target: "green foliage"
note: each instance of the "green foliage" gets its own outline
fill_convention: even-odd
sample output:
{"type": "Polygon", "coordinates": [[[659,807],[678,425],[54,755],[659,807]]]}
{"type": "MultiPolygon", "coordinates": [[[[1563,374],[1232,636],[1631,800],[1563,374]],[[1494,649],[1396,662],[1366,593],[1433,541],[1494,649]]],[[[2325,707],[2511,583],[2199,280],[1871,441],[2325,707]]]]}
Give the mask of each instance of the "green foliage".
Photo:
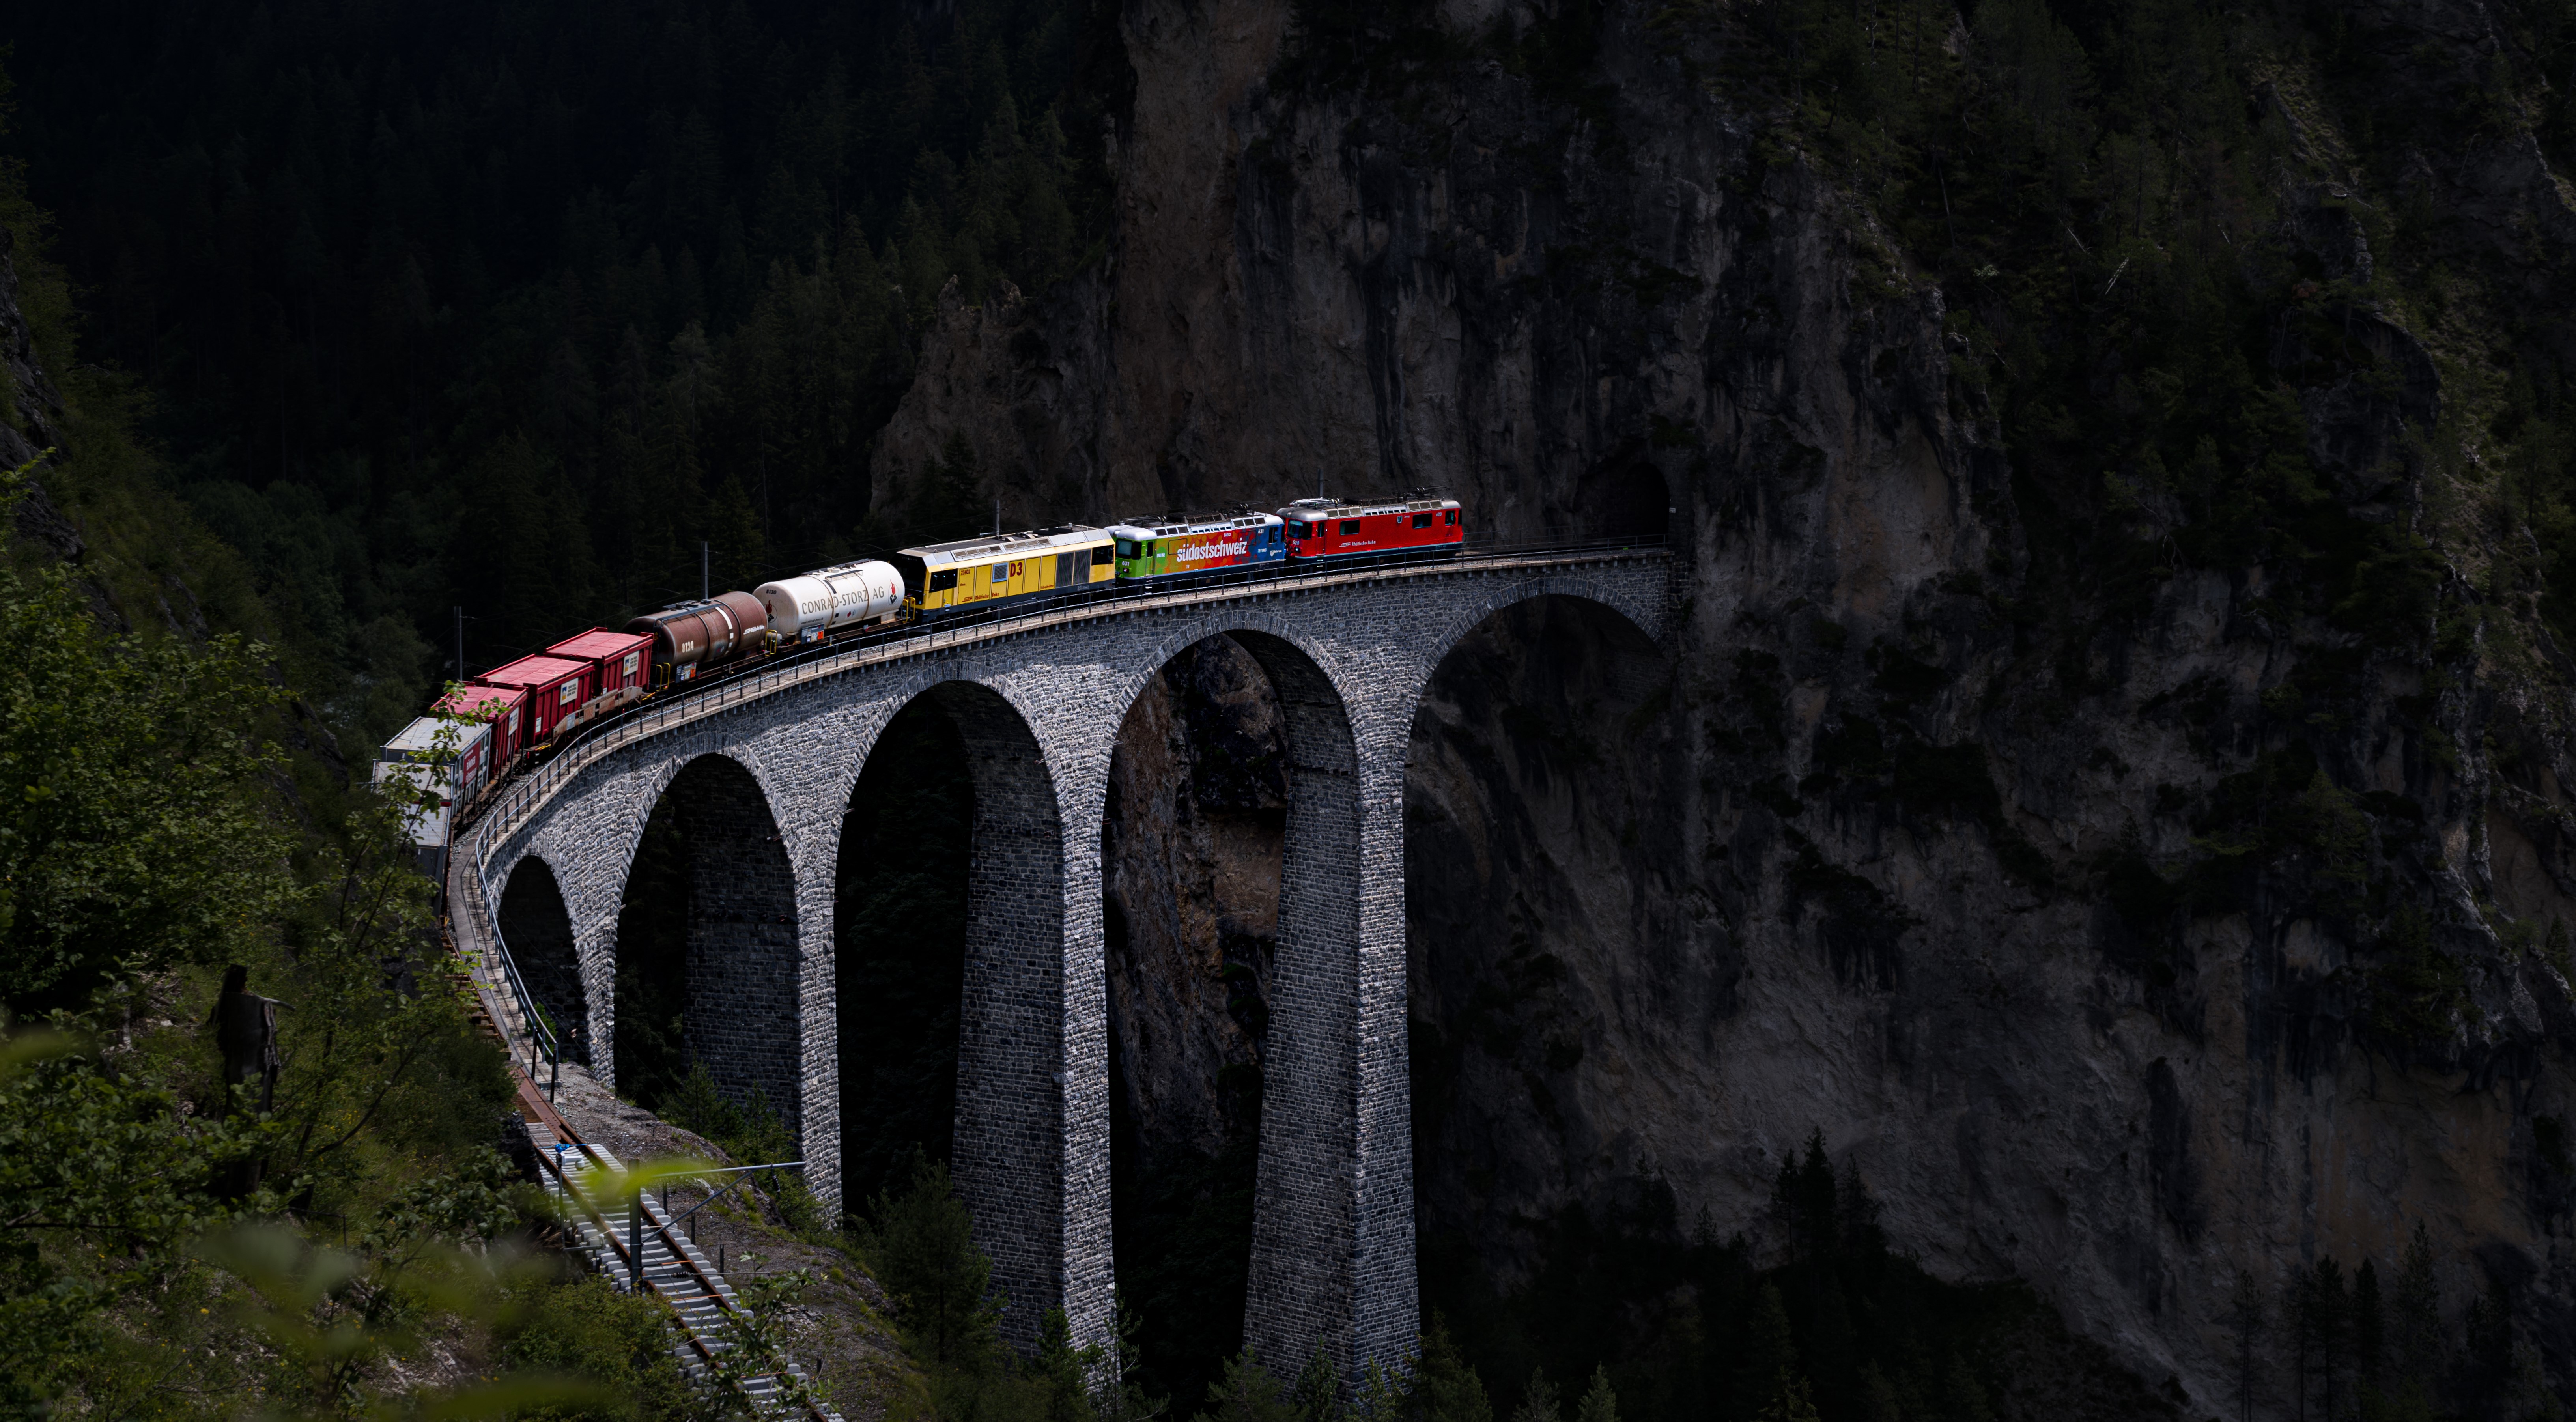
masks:
{"type": "Polygon", "coordinates": [[[1521,1401],[1511,1415],[1513,1422],[1562,1422],[1561,1408],[1556,1390],[1541,1367],[1533,1370],[1530,1380],[1523,1390],[1521,1401]]]}
{"type": "Polygon", "coordinates": [[[191,1115],[173,1092],[160,1085],[121,1078],[63,1035],[22,1030],[0,1041],[0,1198],[10,1201],[9,1230],[0,1239],[0,1416],[40,1415],[47,1401],[83,1379],[100,1357],[122,1350],[108,1311],[137,1306],[168,1285],[183,1242],[200,1231],[229,1224],[233,1212],[206,1191],[218,1167],[261,1149],[271,1129],[262,1124],[191,1115]]]}
{"type": "Polygon", "coordinates": [[[1218,1379],[1209,1389],[1206,1407],[1196,1415],[1192,1422],[1299,1422],[1300,1412],[1282,1393],[1280,1382],[1259,1361],[1249,1345],[1226,1361],[1218,1379]]]}
{"type": "Polygon", "coordinates": [[[971,1217],[952,1189],[944,1164],[920,1162],[907,1190],[878,1196],[860,1243],[874,1276],[894,1302],[898,1323],[910,1354],[925,1367],[975,1375],[997,1365],[998,1327],[1003,1301],[991,1293],[991,1262],[973,1242],[971,1217]]]}
{"type": "Polygon", "coordinates": [[[1419,1356],[1411,1373],[1410,1414],[1421,1422],[1491,1422],[1493,1409],[1478,1372],[1458,1350],[1445,1319],[1435,1312],[1423,1335],[1419,1356]]]}
{"type": "Polygon", "coordinates": [[[1181,1399],[1214,1385],[1227,1353],[1242,1337],[1259,1152],[1257,1129],[1236,1130],[1213,1154],[1178,1146],[1165,1151],[1150,1170],[1139,1165],[1123,1178],[1133,1182],[1126,1199],[1113,1201],[1113,1239],[1123,1261],[1121,1289],[1141,1317],[1139,1364],[1142,1385],[1181,1399]]]}
{"type": "MultiPolygon", "coordinates": [[[[1874,1200],[1854,1168],[1836,1169],[1817,1135],[1782,1161],[1763,1238],[1770,1268],[1755,1268],[1755,1246],[1742,1236],[1722,1241],[1706,1223],[1686,1234],[1672,1220],[1669,1198],[1646,1193],[1633,1213],[1570,1211],[1539,1224],[1531,1273],[1499,1288],[1472,1261],[1472,1241],[1427,1237],[1422,1278],[1426,1311],[1457,1320],[1448,1346],[1483,1376],[1532,1378],[1533,1386],[1494,1401],[1516,1419],[1546,1412],[1545,1379],[1568,1375],[1591,1378],[1577,1416],[1613,1412],[1633,1422],[1756,1422],[1760,1418],[1992,1417],[2004,1389],[2016,1390],[2014,1416],[2070,1415],[2049,1408],[2080,1396],[2096,1407],[2136,1384],[2088,1355],[2054,1323],[2054,1312],[2018,1286],[1947,1286],[1888,1250],[1874,1200]]],[[[2141,1395],[2137,1416],[2162,1415],[2141,1395]]]]}
{"type": "Polygon", "coordinates": [[[514,1308],[498,1329],[500,1359],[510,1367],[542,1374],[581,1377],[599,1385],[599,1394],[584,1404],[559,1403],[517,1411],[524,1422],[675,1422],[698,1417],[707,1410],[704,1395],[688,1383],[673,1354],[671,1324],[666,1306],[651,1296],[620,1293],[595,1274],[564,1277],[533,1276],[513,1292],[514,1308]]]}
{"type": "MultiPolygon", "coordinates": [[[[751,1086],[737,1101],[723,1096],[703,1061],[693,1061],[678,1090],[662,1102],[659,1113],[667,1120],[716,1144],[738,1165],[769,1164],[798,1158],[796,1138],[759,1086],[751,1086]]],[[[800,1234],[819,1234],[826,1226],[821,1206],[797,1176],[782,1170],[753,1173],[753,1181],[771,1197],[786,1226],[800,1234]]]]}
{"type": "Polygon", "coordinates": [[[2368,1020],[2373,1030],[2399,1049],[2432,1047],[2448,1042],[2477,1009],[2469,1000],[2465,966],[2435,944],[2430,924],[2421,910],[2409,903],[2396,909],[2374,950],[2378,960],[2370,971],[2368,1020]]]}
{"type": "MultiPolygon", "coordinates": [[[[110,636],[99,628],[68,572],[0,566],[0,633],[15,650],[11,674],[0,682],[0,1006],[21,1013],[79,1006],[119,975],[237,959],[277,924],[290,896],[278,870],[289,843],[259,802],[280,760],[258,742],[263,714],[284,698],[261,677],[262,649],[229,637],[200,650],[171,639],[110,636]]],[[[21,467],[0,483],[0,512],[22,497],[31,469],[21,467]]]]}
{"type": "Polygon", "coordinates": [[[517,1377],[472,1390],[413,1388],[386,1370],[436,1329],[489,1325],[511,1252],[490,1242],[521,1225],[534,1204],[483,1143],[509,1091],[503,1064],[440,982],[428,883],[413,870],[404,822],[419,792],[361,793],[338,822],[297,835],[275,799],[286,761],[259,746],[264,719],[279,703],[258,649],[230,639],[106,638],[62,573],[0,567],[0,621],[24,639],[27,666],[6,694],[0,753],[19,767],[10,781],[8,1005],[51,1008],[46,1030],[0,1014],[0,1194],[12,1202],[0,1260],[0,1404],[13,1416],[88,1409],[127,1415],[208,1414],[260,1395],[284,1408],[348,1416],[493,1411],[574,1398],[579,1390],[517,1377]],[[218,1084],[206,1016],[225,959],[278,999],[278,1075],[268,1111],[218,1084]],[[243,1161],[263,1165],[267,1188],[232,1194],[243,1161]]]}
{"type": "Polygon", "coordinates": [[[792,1370],[791,1316],[813,1284],[815,1276],[805,1269],[762,1273],[737,1286],[737,1307],[723,1314],[716,1333],[723,1346],[708,1372],[721,1406],[733,1415],[755,1415],[761,1403],[752,1386],[763,1378],[773,1381],[786,1404],[801,1409],[830,1402],[821,1388],[792,1370]]]}
{"type": "Polygon", "coordinates": [[[1579,1405],[1576,1416],[1577,1422],[1619,1422],[1617,1402],[1606,1368],[1596,1366],[1588,1388],[1579,1405]]]}
{"type": "Polygon", "coordinates": [[[1090,1374],[1105,1367],[1105,1353],[1097,1346],[1077,1346],[1072,1339],[1069,1321],[1062,1309],[1048,1309],[1043,1318],[1037,1347],[1026,1374],[1043,1407],[1044,1422],[1092,1422],[1096,1415],[1118,1412],[1125,1399],[1113,1377],[1104,1384],[1103,1406],[1096,1405],[1090,1390],[1090,1374]]]}
{"type": "Polygon", "coordinates": [[[878,1195],[858,1239],[870,1270],[892,1299],[898,1331],[910,1360],[921,1370],[919,1393],[894,1400],[897,1414],[933,1416],[953,1422],[1151,1422],[1164,1410],[1162,1401],[1132,1387],[1132,1318],[1121,1308],[1115,1349],[1075,1344],[1062,1309],[1049,1309],[1041,1318],[1037,1350],[1023,1361],[999,1341],[998,1326],[1006,1300],[991,1287],[991,1261],[973,1242],[971,1221],[941,1165],[918,1161],[908,1189],[878,1195]]]}

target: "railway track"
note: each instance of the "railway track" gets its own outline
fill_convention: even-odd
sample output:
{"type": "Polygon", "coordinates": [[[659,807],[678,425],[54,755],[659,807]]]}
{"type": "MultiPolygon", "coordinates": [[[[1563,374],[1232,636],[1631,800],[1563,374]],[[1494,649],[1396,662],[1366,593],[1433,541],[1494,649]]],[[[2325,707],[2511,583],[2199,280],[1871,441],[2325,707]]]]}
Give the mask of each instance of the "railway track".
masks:
{"type": "MultiPolygon", "coordinates": [[[[700,1386],[713,1386],[729,1354],[736,1350],[732,1324],[745,1308],[728,1282],[645,1191],[625,1201],[605,1197],[600,1187],[623,1167],[607,1149],[558,1133],[552,1119],[531,1119],[529,1126],[549,1193],[560,1206],[576,1250],[621,1289],[640,1287],[671,1305],[681,1337],[673,1351],[685,1374],[700,1386]]],[[[783,1374],[758,1374],[740,1381],[757,1417],[805,1422],[844,1422],[835,1410],[811,1398],[804,1370],[790,1361],[783,1374]]]]}
{"type": "Polygon", "coordinates": [[[559,786],[586,766],[625,745],[772,694],[871,664],[906,659],[1073,623],[1377,582],[1556,568],[1582,563],[1670,557],[1658,539],[1470,546],[1458,557],[1429,560],[1406,554],[1309,570],[1209,574],[1175,587],[1113,588],[1027,607],[1003,606],[898,629],[866,632],[756,661],[649,698],[578,726],[550,744],[536,749],[457,812],[451,835],[458,846],[479,834],[487,843],[505,837],[559,786]]]}

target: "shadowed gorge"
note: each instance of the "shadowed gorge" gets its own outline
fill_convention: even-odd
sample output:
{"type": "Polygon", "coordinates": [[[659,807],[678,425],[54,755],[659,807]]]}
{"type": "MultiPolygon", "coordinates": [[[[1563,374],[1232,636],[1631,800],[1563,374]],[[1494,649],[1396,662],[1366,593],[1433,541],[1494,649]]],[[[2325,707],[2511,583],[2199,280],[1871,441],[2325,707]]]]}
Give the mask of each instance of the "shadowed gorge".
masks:
{"type": "MultiPolygon", "coordinates": [[[[762,1149],[806,1151],[876,1249],[915,1249],[881,1307],[908,1335],[879,1404],[907,1422],[1258,1422],[2197,1422],[2543,1422],[2576,1403],[2576,253],[2576,7],[2525,0],[1117,0],[362,6],[37,6],[14,28],[0,167],[0,456],[56,448],[10,518],[29,581],[0,592],[30,670],[0,695],[0,935],[23,947],[0,999],[81,1009],[98,1063],[0,1055],[0,1141],[190,1139],[137,1180],[236,1180],[221,1085],[263,1070],[210,1035],[224,967],[401,1019],[366,979],[437,984],[436,926],[348,930],[365,765],[452,659],[469,672],[667,598],[979,529],[1437,495],[1475,541],[1460,560],[1192,589],[1025,623],[958,619],[676,695],[544,764],[480,844],[533,994],[562,1016],[613,992],[618,1089],[668,1113],[764,1098],[762,1149]],[[197,802],[183,744],[193,676],[257,713],[197,802]]],[[[353,1081],[449,1040],[435,1025],[313,1041],[276,1084],[313,1142],[267,1160],[279,1198],[141,1193],[158,1218],[311,1222],[361,1252],[495,1183],[416,1099],[420,1148],[379,1142],[353,1081]]],[[[356,1408],[355,1393],[286,1388],[176,1235],[136,1247],[87,1226],[0,1256],[0,1326],[82,1315],[284,1408],[356,1408]],[[182,1276],[158,1322],[135,1282],[182,1276]]],[[[66,1361],[23,1407],[120,1417],[148,1406],[66,1361]]]]}
{"type": "Polygon", "coordinates": [[[841,1057],[843,1192],[851,1212],[910,1183],[916,1157],[943,1164],[950,1159],[956,1105],[959,1014],[966,960],[967,884],[974,792],[963,745],[949,717],[924,697],[903,708],[880,734],[852,793],[843,827],[836,890],[836,979],[841,1057]]]}
{"type": "Polygon", "coordinates": [[[1223,636],[1188,647],[1148,679],[1123,724],[1112,762],[1102,843],[1110,1011],[1113,1236],[1122,1298],[1136,1312],[1144,1387],[1179,1400],[1204,1396],[1222,1360],[1242,1347],[1263,1088],[1261,1049],[1267,1033],[1287,792],[1282,721],[1267,678],[1249,651],[1223,636]]]}
{"type": "Polygon", "coordinates": [[[649,1110],[669,1103],[693,1070],[703,1066],[724,1098],[796,1120],[793,1035],[765,1022],[792,992],[793,900],[789,869],[760,786],[738,763],[719,755],[691,759],[656,800],[634,851],[619,916],[616,975],[618,1091],[649,1110]],[[740,1012],[755,1003],[769,1012],[740,1012]]]}
{"type": "Polygon", "coordinates": [[[649,1108],[675,1094],[690,1069],[684,1046],[688,952],[690,847],[674,802],[667,797],[655,805],[640,838],[617,922],[613,1061],[618,1089],[625,1097],[649,1108]]]}

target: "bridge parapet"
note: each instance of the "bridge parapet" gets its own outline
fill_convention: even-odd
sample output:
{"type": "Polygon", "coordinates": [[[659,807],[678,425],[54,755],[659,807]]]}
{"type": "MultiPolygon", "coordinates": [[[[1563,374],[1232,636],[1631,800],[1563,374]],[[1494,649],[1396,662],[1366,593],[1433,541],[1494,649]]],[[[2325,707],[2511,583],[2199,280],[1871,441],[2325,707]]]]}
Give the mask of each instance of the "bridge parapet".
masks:
{"type": "Polygon", "coordinates": [[[800,1137],[810,1186],[830,1205],[841,1201],[833,920],[841,827],[860,771],[888,722],[917,696],[934,695],[964,736],[977,794],[953,1170],[1013,1306],[1006,1327],[1025,1341],[1045,1307],[1064,1307],[1078,1339],[1106,1340],[1112,1331],[1108,1036],[1100,852],[1110,759],[1129,706],[1167,660],[1208,636],[1235,635],[1265,668],[1288,725],[1291,801],[1262,1119],[1248,1339],[1268,1358],[1302,1359],[1320,1343],[1347,1368],[1401,1356],[1416,1319],[1405,988],[1404,773],[1414,714],[1435,667],[1465,633],[1503,607],[1539,596],[1572,596],[1604,604],[1660,638],[1673,608],[1672,562],[1661,549],[1515,553],[1131,597],[816,653],[592,726],[466,821],[456,859],[482,942],[502,886],[523,857],[543,858],[566,897],[594,1066],[612,1083],[618,914],[646,819],[691,763],[716,756],[746,795],[726,797],[738,819],[756,797],[774,829],[726,824],[724,857],[694,872],[729,905],[692,930],[692,952],[721,954],[721,964],[691,969],[690,1037],[732,1089],[761,1083],[800,1137]]]}

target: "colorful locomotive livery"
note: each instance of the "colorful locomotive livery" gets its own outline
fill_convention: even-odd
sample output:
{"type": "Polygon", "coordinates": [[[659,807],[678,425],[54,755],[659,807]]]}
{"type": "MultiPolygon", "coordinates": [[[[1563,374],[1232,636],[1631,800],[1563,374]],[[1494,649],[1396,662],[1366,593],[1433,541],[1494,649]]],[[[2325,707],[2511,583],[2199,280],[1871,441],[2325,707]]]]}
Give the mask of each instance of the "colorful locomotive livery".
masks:
{"type": "Polygon", "coordinates": [[[888,559],[847,562],[643,614],[618,631],[597,628],[478,675],[388,742],[380,756],[378,780],[415,766],[439,792],[439,807],[413,827],[425,867],[441,858],[455,811],[503,780],[519,758],[594,717],[739,662],[791,647],[987,609],[1038,608],[1067,597],[1125,586],[1142,590],[1192,581],[1195,575],[1279,576],[1373,554],[1398,559],[1455,555],[1463,546],[1462,509],[1455,500],[1425,498],[1373,504],[1312,497],[1273,513],[1129,520],[1105,528],[1066,524],[903,549],[888,559]],[[461,722],[456,735],[440,738],[441,727],[461,722]]]}
{"type": "Polygon", "coordinates": [[[1107,530],[1079,525],[1061,525],[1052,528],[957,541],[901,550],[894,558],[906,587],[916,590],[909,604],[920,618],[933,619],[953,611],[1010,598],[1067,593],[1109,580],[1112,575],[1112,539],[1107,530]]]}
{"type": "Polygon", "coordinates": [[[1413,551],[1455,551],[1463,545],[1462,508],[1456,500],[1420,499],[1364,506],[1321,497],[1300,500],[1280,512],[1287,522],[1288,555],[1298,559],[1324,559],[1413,551]]]}
{"type": "Polygon", "coordinates": [[[1105,531],[1115,538],[1115,568],[1118,579],[1162,579],[1180,575],[1285,562],[1287,555],[1283,519],[1273,514],[1246,514],[1201,520],[1143,521],[1113,525],[1105,531]]]}

